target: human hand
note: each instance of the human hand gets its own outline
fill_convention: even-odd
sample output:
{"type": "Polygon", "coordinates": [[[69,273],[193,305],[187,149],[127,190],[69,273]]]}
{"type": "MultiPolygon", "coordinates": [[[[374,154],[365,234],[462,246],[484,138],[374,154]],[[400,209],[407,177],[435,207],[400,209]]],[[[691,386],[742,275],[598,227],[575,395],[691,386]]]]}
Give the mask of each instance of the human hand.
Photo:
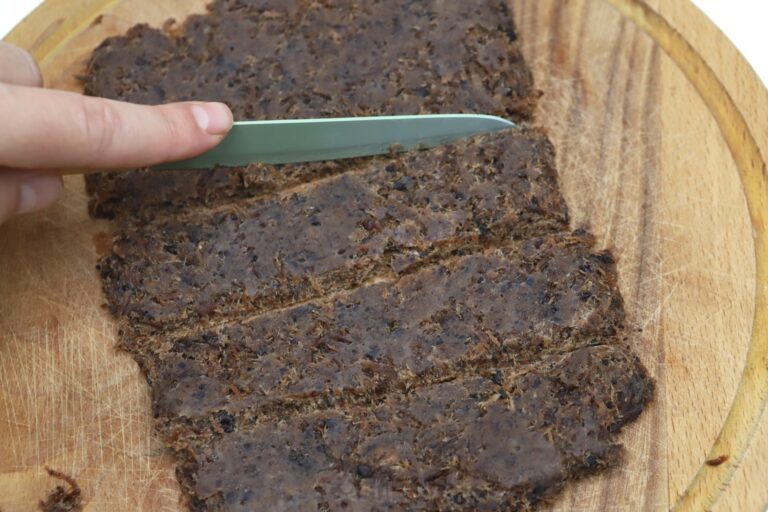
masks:
{"type": "Polygon", "coordinates": [[[7,43],[0,42],[0,224],[15,215],[39,210],[51,205],[59,196],[62,186],[61,178],[57,170],[66,168],[97,169],[139,168],[163,162],[190,158],[206,151],[217,145],[231,128],[233,119],[228,106],[218,103],[185,102],[160,106],[142,106],[42,88],[42,76],[37,65],[28,53],[7,43]]]}

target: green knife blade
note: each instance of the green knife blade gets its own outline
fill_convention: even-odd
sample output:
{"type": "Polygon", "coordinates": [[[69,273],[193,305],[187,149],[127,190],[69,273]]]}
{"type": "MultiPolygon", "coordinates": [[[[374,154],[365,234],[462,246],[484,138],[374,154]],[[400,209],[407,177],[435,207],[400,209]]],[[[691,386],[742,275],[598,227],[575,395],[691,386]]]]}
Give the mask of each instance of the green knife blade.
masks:
{"type": "Polygon", "coordinates": [[[389,153],[393,151],[405,151],[420,148],[429,148],[448,143],[466,137],[516,127],[513,122],[495,116],[468,114],[443,114],[437,115],[392,116],[258,121],[237,122],[219,146],[196,158],[158,165],[155,169],[198,169],[218,166],[233,167],[256,163],[280,164],[340,159],[389,153]]]}

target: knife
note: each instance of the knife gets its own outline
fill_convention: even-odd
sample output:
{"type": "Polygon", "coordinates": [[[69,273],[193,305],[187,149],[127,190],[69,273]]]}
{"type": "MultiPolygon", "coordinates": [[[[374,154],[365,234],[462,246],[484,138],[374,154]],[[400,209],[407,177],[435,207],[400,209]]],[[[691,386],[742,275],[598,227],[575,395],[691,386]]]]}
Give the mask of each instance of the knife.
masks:
{"type": "Polygon", "coordinates": [[[252,121],[236,122],[230,132],[217,147],[197,157],[191,159],[157,165],[154,169],[201,169],[219,166],[234,167],[255,163],[279,164],[331,160],[374,155],[434,147],[467,137],[516,127],[515,123],[496,116],[469,114],[442,114],[436,115],[388,116],[252,121]]]}

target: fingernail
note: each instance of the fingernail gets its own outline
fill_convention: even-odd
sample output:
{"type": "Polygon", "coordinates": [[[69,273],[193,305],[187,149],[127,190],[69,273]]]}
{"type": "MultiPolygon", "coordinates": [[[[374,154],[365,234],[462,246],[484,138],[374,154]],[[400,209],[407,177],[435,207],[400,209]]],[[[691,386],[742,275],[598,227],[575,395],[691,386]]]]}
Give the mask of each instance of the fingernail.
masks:
{"type": "Polygon", "coordinates": [[[206,103],[202,104],[194,105],[191,108],[192,113],[200,129],[211,135],[222,135],[227,133],[231,128],[233,121],[233,117],[229,108],[225,105],[221,103],[206,103]]]}
{"type": "Polygon", "coordinates": [[[24,180],[19,187],[19,205],[17,209],[17,214],[22,214],[37,211],[47,207],[54,203],[60,194],[62,189],[62,182],[60,177],[53,175],[40,175],[30,177],[24,180]]]}

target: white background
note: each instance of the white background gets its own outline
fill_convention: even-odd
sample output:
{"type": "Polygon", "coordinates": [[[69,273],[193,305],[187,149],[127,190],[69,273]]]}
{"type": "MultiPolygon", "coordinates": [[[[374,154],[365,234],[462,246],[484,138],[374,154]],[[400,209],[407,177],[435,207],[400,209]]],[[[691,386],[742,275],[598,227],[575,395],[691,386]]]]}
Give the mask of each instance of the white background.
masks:
{"type": "MultiPolygon", "coordinates": [[[[691,0],[699,7],[723,30],[747,59],[761,78],[764,84],[768,84],[768,37],[765,25],[768,15],[768,2],[764,0],[691,0]]],[[[0,37],[2,37],[29,12],[42,2],[41,0],[0,0],[0,37]]],[[[673,2],[681,0],[666,0],[673,2]]]]}

